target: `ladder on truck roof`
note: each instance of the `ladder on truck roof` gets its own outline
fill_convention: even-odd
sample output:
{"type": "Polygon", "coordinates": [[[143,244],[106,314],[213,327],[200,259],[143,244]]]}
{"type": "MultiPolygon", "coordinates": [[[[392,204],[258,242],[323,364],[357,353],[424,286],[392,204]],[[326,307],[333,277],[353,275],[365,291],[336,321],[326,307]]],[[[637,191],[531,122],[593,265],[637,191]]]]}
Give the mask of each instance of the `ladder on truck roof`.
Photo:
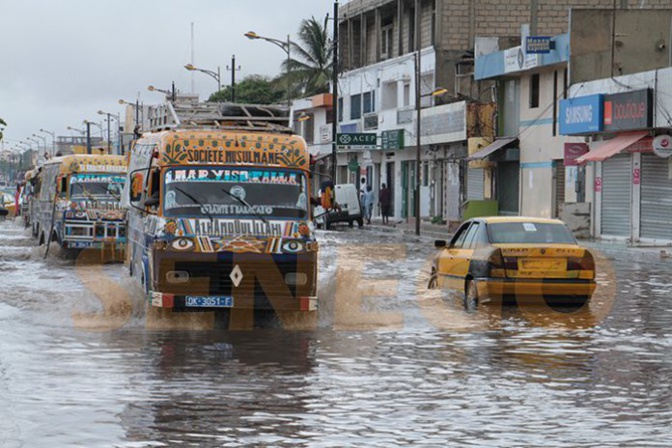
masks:
{"type": "Polygon", "coordinates": [[[289,128],[289,116],[287,107],[267,105],[259,105],[228,103],[177,103],[169,101],[163,104],[149,107],[149,120],[150,130],[154,132],[168,130],[210,128],[225,130],[240,130],[291,133],[293,129],[289,128]]]}

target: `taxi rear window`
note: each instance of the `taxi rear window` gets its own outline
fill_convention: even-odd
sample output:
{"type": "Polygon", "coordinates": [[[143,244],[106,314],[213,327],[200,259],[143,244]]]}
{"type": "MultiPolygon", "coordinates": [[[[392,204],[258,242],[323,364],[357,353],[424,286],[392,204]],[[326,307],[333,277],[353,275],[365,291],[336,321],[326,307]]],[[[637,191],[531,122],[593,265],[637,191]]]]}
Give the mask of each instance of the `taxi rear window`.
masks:
{"type": "Polygon", "coordinates": [[[489,234],[491,243],[496,244],[508,244],[512,243],[531,244],[539,243],[542,244],[576,244],[576,241],[565,225],[560,224],[527,222],[509,222],[505,223],[496,223],[488,225],[489,234]]]}

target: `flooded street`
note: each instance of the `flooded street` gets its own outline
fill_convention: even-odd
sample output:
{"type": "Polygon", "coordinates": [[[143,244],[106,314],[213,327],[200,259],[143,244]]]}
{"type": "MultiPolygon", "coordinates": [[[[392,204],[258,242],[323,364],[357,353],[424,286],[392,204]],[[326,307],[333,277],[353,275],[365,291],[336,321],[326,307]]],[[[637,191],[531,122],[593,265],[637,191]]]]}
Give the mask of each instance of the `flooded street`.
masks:
{"type": "Polygon", "coordinates": [[[320,307],[316,328],[298,329],[267,328],[238,331],[222,330],[206,316],[157,325],[145,311],[140,295],[121,264],[99,266],[61,259],[56,250],[47,257],[18,222],[0,222],[0,400],[0,447],[306,446],[311,447],[376,446],[440,446],[669,447],[672,433],[672,260],[654,251],[618,250],[601,245],[597,268],[600,285],[590,307],[573,312],[539,309],[484,309],[469,315],[453,297],[425,289],[433,248],[430,240],[403,237],[399,234],[358,229],[320,233],[320,307]]]}

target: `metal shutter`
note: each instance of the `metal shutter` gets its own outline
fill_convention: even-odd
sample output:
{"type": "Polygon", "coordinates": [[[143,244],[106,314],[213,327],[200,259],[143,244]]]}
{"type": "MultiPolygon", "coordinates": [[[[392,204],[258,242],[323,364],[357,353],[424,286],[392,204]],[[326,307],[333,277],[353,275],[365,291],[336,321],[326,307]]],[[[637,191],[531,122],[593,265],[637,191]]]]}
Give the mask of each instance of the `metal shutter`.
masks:
{"type": "Polygon", "coordinates": [[[555,216],[560,218],[560,211],[565,201],[565,183],[566,179],[564,161],[562,160],[556,160],[556,168],[555,199],[555,216]]]}
{"type": "Polygon", "coordinates": [[[631,165],[631,154],[624,154],[615,156],[602,162],[602,194],[601,217],[601,234],[608,236],[624,236],[629,237],[631,232],[631,165]]]}
{"type": "Polygon", "coordinates": [[[467,200],[484,200],[484,171],[481,167],[477,169],[467,169],[467,200]]]}
{"type": "Polygon", "coordinates": [[[652,154],[642,154],[640,228],[640,237],[667,240],[672,240],[672,181],[669,177],[670,173],[669,161],[658,157],[652,154]]]}

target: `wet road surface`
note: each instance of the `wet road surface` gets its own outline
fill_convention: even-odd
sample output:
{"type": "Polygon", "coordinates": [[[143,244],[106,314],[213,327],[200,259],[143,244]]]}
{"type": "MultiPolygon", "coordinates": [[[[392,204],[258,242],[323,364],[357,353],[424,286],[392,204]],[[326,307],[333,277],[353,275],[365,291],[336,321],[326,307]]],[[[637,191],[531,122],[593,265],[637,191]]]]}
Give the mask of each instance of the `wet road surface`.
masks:
{"type": "Polygon", "coordinates": [[[204,315],[172,322],[158,321],[145,312],[140,296],[121,264],[103,266],[60,258],[54,247],[46,260],[19,223],[1,222],[0,233],[0,447],[306,446],[311,447],[376,446],[445,446],[670,447],[672,436],[672,260],[653,252],[611,250],[602,246],[598,264],[600,286],[590,307],[569,313],[544,308],[520,310],[513,308],[465,313],[453,296],[424,289],[432,242],[387,233],[351,230],[321,233],[320,309],[316,328],[299,330],[272,328],[237,331],[219,329],[204,315]]]}

